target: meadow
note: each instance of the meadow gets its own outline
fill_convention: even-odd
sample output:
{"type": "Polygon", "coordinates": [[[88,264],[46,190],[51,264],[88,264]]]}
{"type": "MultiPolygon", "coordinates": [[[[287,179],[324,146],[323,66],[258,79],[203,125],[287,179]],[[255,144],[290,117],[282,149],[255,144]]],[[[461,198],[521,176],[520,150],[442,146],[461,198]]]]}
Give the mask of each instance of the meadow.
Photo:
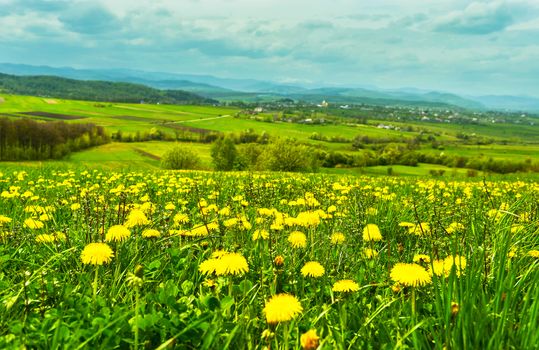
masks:
{"type": "Polygon", "coordinates": [[[533,181],[452,181],[391,177],[340,176],[319,174],[240,173],[37,169],[15,170],[11,167],[0,170],[0,265],[0,348],[129,349],[364,349],[424,348],[429,349],[536,349],[539,342],[539,270],[538,183],[533,181]]]}
{"type": "MultiPolygon", "coordinates": [[[[384,140],[380,147],[385,146],[406,148],[414,139],[421,139],[416,152],[432,157],[448,156],[453,157],[461,156],[486,162],[490,159],[501,161],[539,162],[538,144],[539,126],[509,123],[505,124],[480,123],[476,124],[442,124],[435,122],[407,122],[370,119],[367,124],[356,124],[349,122],[318,124],[303,124],[284,122],[266,122],[258,120],[271,119],[281,112],[267,111],[251,117],[238,107],[108,103],[45,98],[26,96],[3,95],[0,105],[0,116],[6,116],[11,119],[30,118],[45,122],[62,120],[68,123],[91,123],[104,127],[109,135],[120,133],[136,140],[137,135],[160,133],[161,137],[175,139],[180,131],[195,134],[202,132],[210,132],[226,134],[236,134],[250,130],[255,133],[296,140],[324,152],[336,152],[352,156],[369,156],[370,149],[354,149],[350,140],[358,136],[370,138],[374,143],[384,140]],[[313,139],[314,133],[328,139],[338,137],[345,139],[350,142],[331,142],[325,139],[313,139]],[[390,130],[377,127],[385,122],[401,129],[390,130]],[[491,144],[473,144],[477,140],[489,139],[491,144]],[[471,140],[459,140],[459,135],[469,135],[471,140]],[[408,126],[413,131],[404,131],[408,126]],[[435,140],[431,143],[427,138],[435,140]]],[[[209,145],[201,143],[179,142],[154,140],[150,142],[115,142],[74,153],[62,160],[47,161],[42,163],[45,167],[59,165],[70,168],[85,166],[114,169],[119,166],[135,169],[159,169],[159,159],[169,150],[178,144],[193,148],[201,157],[201,168],[209,170],[213,168],[209,145]]],[[[432,170],[443,172],[445,177],[453,176],[458,177],[466,175],[466,169],[457,169],[439,164],[421,164],[417,166],[377,164],[379,165],[342,169],[321,169],[322,172],[355,174],[359,173],[374,174],[392,172],[386,169],[391,167],[394,175],[429,175],[432,170]]],[[[330,120],[335,117],[328,112],[313,111],[316,117],[330,120]]],[[[36,166],[31,161],[28,166],[36,166]]]]}

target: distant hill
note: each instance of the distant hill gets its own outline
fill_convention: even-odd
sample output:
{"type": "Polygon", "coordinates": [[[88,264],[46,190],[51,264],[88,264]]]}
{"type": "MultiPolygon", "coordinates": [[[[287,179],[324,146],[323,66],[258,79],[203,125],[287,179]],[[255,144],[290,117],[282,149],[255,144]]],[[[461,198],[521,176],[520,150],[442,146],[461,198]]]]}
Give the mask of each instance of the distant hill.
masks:
{"type": "Polygon", "coordinates": [[[0,73],[0,91],[4,93],[70,99],[111,102],[140,103],[138,102],[172,104],[209,104],[217,103],[219,102],[190,92],[179,90],[161,90],[138,84],[120,82],[92,81],[79,80],[50,76],[19,76],[4,74],[0,73]]]}
{"type": "Polygon", "coordinates": [[[285,98],[314,102],[319,102],[325,99],[332,103],[356,103],[409,106],[440,107],[458,107],[468,109],[481,109],[522,111],[539,112],[539,98],[512,96],[461,96],[451,93],[423,90],[411,87],[391,90],[379,89],[373,86],[351,87],[327,87],[310,84],[287,84],[250,79],[240,79],[222,78],[209,75],[167,73],[159,72],[150,72],[127,69],[76,69],[69,67],[58,67],[40,66],[0,63],[0,72],[19,75],[54,75],[72,79],[95,80],[101,80],[141,84],[158,89],[179,89],[209,98],[224,101],[239,100],[247,102],[269,101],[285,98]]]}

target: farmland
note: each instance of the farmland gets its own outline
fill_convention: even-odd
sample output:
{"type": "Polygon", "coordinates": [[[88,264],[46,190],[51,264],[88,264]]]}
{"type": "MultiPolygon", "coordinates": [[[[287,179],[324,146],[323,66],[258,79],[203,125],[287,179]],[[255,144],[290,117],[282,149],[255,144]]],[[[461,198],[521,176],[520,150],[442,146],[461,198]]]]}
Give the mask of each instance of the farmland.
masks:
{"type": "MultiPolygon", "coordinates": [[[[471,164],[475,160],[483,164],[491,160],[502,162],[527,162],[531,164],[539,162],[538,144],[539,126],[529,122],[522,124],[508,123],[494,125],[488,121],[472,124],[445,123],[370,119],[366,122],[359,123],[339,117],[340,113],[314,111],[313,118],[326,119],[324,123],[311,124],[281,121],[272,121],[277,115],[279,120],[284,119],[284,112],[268,110],[251,116],[240,108],[221,106],[190,106],[110,103],[66,100],[23,96],[3,95],[4,102],[0,106],[0,114],[11,119],[30,118],[43,122],[63,121],[69,123],[91,123],[105,128],[114,141],[130,141],[105,145],[75,153],[60,161],[49,161],[44,164],[60,164],[72,168],[78,165],[114,168],[124,162],[123,166],[133,167],[137,164],[145,168],[159,168],[159,157],[179,143],[195,149],[202,156],[202,169],[212,169],[209,145],[197,142],[199,135],[220,134],[238,134],[248,131],[260,135],[292,139],[326,153],[335,152],[360,159],[361,172],[371,173],[370,167],[387,165],[377,160],[372,164],[372,160],[394,152],[405,154],[413,143],[413,150],[420,163],[431,162],[429,171],[420,171],[426,167],[411,167],[401,163],[394,164],[400,171],[394,174],[427,175],[431,169],[444,170],[444,174],[461,174],[463,171],[452,171],[452,158],[465,157],[471,164]],[[356,139],[363,143],[357,148],[354,143],[356,139]],[[144,137],[153,141],[140,143],[144,137]],[[112,149],[116,150],[114,154],[108,154],[112,149]],[[391,129],[379,126],[390,125],[391,129]]],[[[303,108],[297,114],[306,115],[303,108]]],[[[347,169],[359,166],[347,165],[347,169]]]]}

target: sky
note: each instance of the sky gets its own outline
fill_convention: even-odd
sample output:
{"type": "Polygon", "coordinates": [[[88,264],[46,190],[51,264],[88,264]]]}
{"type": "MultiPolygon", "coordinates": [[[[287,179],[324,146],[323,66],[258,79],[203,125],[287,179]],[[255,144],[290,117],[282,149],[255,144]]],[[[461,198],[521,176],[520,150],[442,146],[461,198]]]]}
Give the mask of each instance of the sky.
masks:
{"type": "Polygon", "coordinates": [[[484,1],[440,0],[384,0],[374,1],[352,0],[108,0],[0,0],[0,62],[82,68],[126,68],[150,71],[212,75],[228,78],[249,78],[295,84],[309,84],[329,86],[374,86],[387,89],[410,87],[428,90],[448,91],[468,95],[501,94],[539,96],[539,1],[503,0],[484,1]]]}

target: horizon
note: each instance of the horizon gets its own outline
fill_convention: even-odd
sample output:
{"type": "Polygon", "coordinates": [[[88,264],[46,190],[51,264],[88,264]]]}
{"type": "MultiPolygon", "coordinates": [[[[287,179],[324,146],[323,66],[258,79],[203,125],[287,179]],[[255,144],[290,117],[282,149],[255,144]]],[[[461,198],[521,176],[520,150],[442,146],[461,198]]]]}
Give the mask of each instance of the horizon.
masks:
{"type": "Polygon", "coordinates": [[[375,4],[340,0],[331,8],[302,0],[290,5],[282,1],[258,1],[257,5],[245,0],[230,1],[223,7],[222,1],[208,0],[190,1],[188,6],[165,0],[154,2],[151,10],[148,0],[132,4],[124,0],[90,2],[57,0],[46,1],[30,0],[24,1],[0,0],[5,13],[0,16],[0,24],[4,29],[0,36],[0,61],[15,64],[82,69],[127,69],[175,74],[210,75],[227,79],[249,79],[303,86],[344,86],[396,90],[409,88],[458,94],[462,96],[481,96],[485,95],[539,97],[539,85],[535,82],[539,76],[539,45],[535,43],[539,30],[539,4],[529,1],[440,1],[435,4],[424,4],[418,1],[383,1],[375,4]]]}

